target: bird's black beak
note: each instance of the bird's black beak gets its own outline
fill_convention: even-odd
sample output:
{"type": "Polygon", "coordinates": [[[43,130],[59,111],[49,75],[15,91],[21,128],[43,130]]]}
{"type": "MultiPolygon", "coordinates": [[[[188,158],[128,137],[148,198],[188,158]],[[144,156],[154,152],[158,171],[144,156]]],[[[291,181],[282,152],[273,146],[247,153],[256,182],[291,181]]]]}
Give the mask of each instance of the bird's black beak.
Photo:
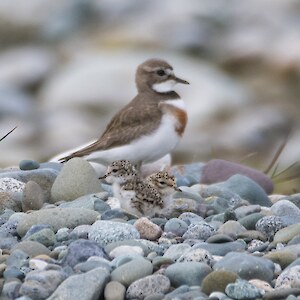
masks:
{"type": "Polygon", "coordinates": [[[100,180],[105,179],[107,176],[107,174],[104,175],[98,178],[100,180]]]}
{"type": "Polygon", "coordinates": [[[174,75],[174,80],[178,83],[185,84],[189,84],[189,82],[183,79],[179,78],[175,76],[174,75]]]}

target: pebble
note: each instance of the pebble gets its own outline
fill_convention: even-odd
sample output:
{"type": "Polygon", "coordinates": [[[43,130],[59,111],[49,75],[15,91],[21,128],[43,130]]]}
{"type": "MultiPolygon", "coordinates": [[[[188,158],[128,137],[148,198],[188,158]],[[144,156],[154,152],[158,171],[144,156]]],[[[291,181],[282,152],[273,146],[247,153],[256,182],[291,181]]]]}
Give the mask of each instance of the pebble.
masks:
{"type": "Polygon", "coordinates": [[[214,260],[212,256],[207,250],[199,248],[195,249],[191,249],[186,252],[180,256],[177,260],[177,262],[192,262],[190,261],[206,263],[207,265],[211,267],[213,266],[214,260]]]}
{"type": "Polygon", "coordinates": [[[94,240],[102,246],[105,246],[110,243],[125,240],[135,239],[139,239],[140,235],[137,229],[132,225],[124,223],[108,221],[96,221],[91,227],[90,231],[88,236],[90,240],[94,240]]]}
{"type": "Polygon", "coordinates": [[[66,278],[66,274],[61,271],[51,270],[47,270],[39,271],[41,270],[37,270],[29,272],[26,276],[25,280],[20,289],[20,294],[28,296],[34,299],[45,299],[49,297],[55,290],[62,281],[66,278]]]}
{"type": "Polygon", "coordinates": [[[264,214],[260,213],[253,213],[251,214],[238,219],[238,222],[242,225],[247,229],[250,230],[255,230],[257,221],[264,217],[264,214]]]}
{"type": "Polygon", "coordinates": [[[147,218],[145,217],[141,217],[143,218],[139,218],[134,224],[134,226],[138,231],[140,235],[140,238],[149,240],[154,241],[158,239],[162,234],[162,229],[157,225],[152,222],[147,218]]]}
{"type": "Polygon", "coordinates": [[[216,291],[225,292],[225,290],[226,286],[230,283],[234,283],[238,277],[234,272],[227,271],[223,270],[219,270],[217,271],[213,271],[205,277],[203,281],[202,282],[202,289],[205,294],[209,295],[213,292],[216,291]]]}
{"type": "Polygon", "coordinates": [[[115,258],[122,255],[126,254],[130,255],[133,254],[137,254],[141,256],[144,256],[144,252],[142,248],[137,246],[130,246],[124,245],[114,248],[111,252],[110,250],[109,255],[111,258],[115,258]]]}
{"type": "Polygon", "coordinates": [[[210,252],[212,255],[225,256],[227,253],[237,251],[242,251],[246,249],[247,244],[242,240],[238,240],[233,242],[217,243],[213,243],[201,242],[195,244],[192,248],[201,248],[206,250],[210,252]]]}
{"type": "Polygon", "coordinates": [[[51,168],[46,168],[44,169],[40,169],[24,171],[11,171],[0,173],[0,178],[3,178],[8,177],[13,178],[21,182],[26,183],[29,181],[34,181],[41,187],[44,192],[45,200],[46,202],[50,202],[51,190],[51,188],[57,176],[58,173],[59,172],[51,168]]]}
{"type": "Polygon", "coordinates": [[[6,178],[7,177],[4,177],[0,178],[0,191],[3,192],[23,192],[25,185],[25,183],[10,177],[6,178]]]}
{"type": "Polygon", "coordinates": [[[273,190],[273,185],[272,180],[263,173],[247,166],[224,160],[220,159],[214,159],[207,162],[205,166],[203,167],[203,171],[201,181],[203,183],[210,184],[225,181],[235,174],[240,174],[248,177],[255,181],[258,184],[265,190],[267,194],[271,193],[273,190]]]}
{"type": "Polygon", "coordinates": [[[0,192],[0,212],[2,212],[6,209],[8,209],[14,211],[20,211],[20,205],[15,201],[13,196],[12,193],[8,192],[0,192]]]}
{"type": "Polygon", "coordinates": [[[28,256],[33,257],[42,254],[50,255],[50,250],[42,244],[38,242],[34,241],[29,241],[22,241],[15,245],[12,249],[12,251],[19,250],[24,251],[28,256]]]}
{"type": "Polygon", "coordinates": [[[151,275],[153,271],[153,267],[151,263],[147,260],[141,257],[137,257],[128,262],[121,265],[114,270],[111,274],[111,278],[112,280],[120,282],[122,284],[127,287],[136,280],[137,280],[148,275],[151,275]]]}
{"type": "Polygon", "coordinates": [[[266,254],[262,257],[269,259],[275,263],[279,264],[280,265],[282,269],[284,269],[293,262],[297,259],[297,255],[291,252],[287,251],[283,249],[284,250],[273,251],[266,254]]]}
{"type": "Polygon", "coordinates": [[[279,289],[296,288],[300,288],[300,266],[295,266],[283,271],[278,277],[276,280],[275,287],[275,289],[279,289]]]}
{"type": "Polygon", "coordinates": [[[100,182],[97,175],[94,170],[88,162],[80,158],[73,158],[66,163],[55,180],[51,189],[51,204],[60,201],[68,201],[73,200],[81,196],[88,194],[100,192],[103,190],[100,187],[100,182]]]}
{"type": "MultiPolygon", "coordinates": [[[[18,297],[20,288],[22,283],[20,280],[15,279],[13,280],[7,280],[4,282],[1,295],[8,297],[9,300],[10,299],[15,299],[18,297]]],[[[3,298],[6,299],[8,299],[7,298],[3,298]]]]}
{"type": "Polygon", "coordinates": [[[205,241],[208,238],[214,234],[215,234],[215,228],[209,224],[204,222],[205,223],[191,224],[189,225],[187,230],[183,235],[182,237],[184,240],[189,239],[200,239],[205,241]]]}
{"type": "Polygon", "coordinates": [[[175,261],[181,257],[183,255],[188,252],[191,248],[192,247],[187,244],[174,244],[176,245],[171,245],[165,252],[163,256],[163,257],[168,258],[174,261],[175,261]]]}
{"type": "Polygon", "coordinates": [[[27,240],[39,242],[40,243],[47,247],[52,246],[56,243],[56,238],[54,233],[51,229],[47,228],[45,228],[31,235],[27,240]]]}
{"type": "Polygon", "coordinates": [[[181,236],[186,232],[188,228],[188,224],[185,222],[177,218],[171,218],[165,223],[164,227],[164,231],[167,232],[173,233],[176,236],[181,236]]]}
{"type": "Polygon", "coordinates": [[[265,206],[270,207],[272,204],[266,193],[263,188],[256,183],[256,182],[251,179],[247,177],[242,175],[237,174],[232,176],[229,179],[222,183],[216,184],[218,185],[228,189],[229,190],[233,192],[238,194],[241,198],[248,200],[250,204],[258,204],[262,206],[265,206]]]}
{"type": "Polygon", "coordinates": [[[49,298],[46,299],[50,300],[54,300],[61,299],[68,300],[79,299],[83,300],[98,299],[102,297],[104,289],[109,280],[109,273],[104,271],[103,268],[96,268],[88,272],[81,274],[73,275],[64,280],[49,298]]]}
{"type": "Polygon", "coordinates": [[[281,218],[277,216],[266,216],[258,220],[255,226],[256,230],[257,230],[264,234],[267,238],[269,240],[273,239],[274,236],[276,232],[283,228],[284,226],[283,222],[281,218]]]}
{"type": "Polygon", "coordinates": [[[32,210],[38,210],[42,208],[45,201],[45,197],[43,192],[40,186],[34,181],[28,181],[25,185],[23,192],[22,205],[22,211],[25,212],[32,210]]]}
{"type": "Polygon", "coordinates": [[[39,162],[38,162],[34,160],[22,160],[21,162],[20,160],[19,166],[20,170],[31,170],[38,169],[40,166],[39,162]]]}
{"type": "Polygon", "coordinates": [[[93,256],[97,256],[101,257],[106,258],[107,256],[103,248],[97,243],[93,241],[81,239],[79,239],[74,241],[69,245],[67,254],[63,259],[61,263],[64,266],[68,266],[73,267],[79,263],[86,261],[89,257],[93,256]]]}
{"type": "Polygon", "coordinates": [[[230,297],[234,299],[252,299],[261,298],[263,294],[263,291],[258,288],[247,281],[246,280],[236,279],[238,280],[234,283],[229,283],[225,289],[225,293],[230,297]]]}
{"type": "Polygon", "coordinates": [[[283,243],[287,243],[295,237],[299,235],[300,235],[300,224],[295,224],[288,226],[279,230],[275,235],[273,241],[274,244],[283,243]]]}
{"type": "Polygon", "coordinates": [[[32,212],[24,216],[20,221],[17,227],[17,232],[21,237],[25,235],[28,230],[32,225],[39,224],[47,224],[51,226],[55,232],[59,229],[63,227],[74,228],[79,225],[84,224],[91,224],[95,221],[99,214],[94,211],[86,209],[74,208],[51,208],[49,209],[44,209],[37,211],[32,212]]]}
{"type": "Polygon", "coordinates": [[[262,258],[253,256],[248,254],[235,252],[230,252],[224,257],[219,261],[214,264],[213,269],[216,270],[224,270],[236,273],[240,277],[245,280],[254,279],[259,279],[264,280],[270,283],[273,279],[274,273],[275,268],[274,263],[267,259],[262,258]]]}
{"type": "Polygon", "coordinates": [[[281,200],[277,202],[271,207],[271,209],[272,213],[277,216],[281,217],[282,220],[285,226],[295,224],[300,222],[300,209],[293,203],[287,200],[281,200]]]}
{"type": "Polygon", "coordinates": [[[180,263],[175,263],[167,267],[164,273],[170,280],[173,287],[178,287],[182,285],[194,286],[195,285],[201,285],[202,281],[212,270],[207,264],[199,262],[182,262],[180,263]]]}
{"type": "Polygon", "coordinates": [[[170,282],[169,278],[163,275],[159,274],[154,274],[156,275],[150,275],[135,281],[129,286],[126,292],[126,299],[138,299],[142,300],[146,298],[144,297],[151,296],[157,294],[164,294],[168,292],[170,288],[170,282]]]}
{"type": "Polygon", "coordinates": [[[227,235],[235,239],[236,239],[237,235],[246,231],[246,228],[243,226],[237,221],[229,220],[223,224],[218,228],[217,232],[221,234],[227,235]]]}
{"type": "Polygon", "coordinates": [[[104,292],[104,296],[105,300],[121,300],[125,299],[125,296],[126,290],[125,286],[120,283],[117,281],[110,281],[106,286],[104,292]]]}

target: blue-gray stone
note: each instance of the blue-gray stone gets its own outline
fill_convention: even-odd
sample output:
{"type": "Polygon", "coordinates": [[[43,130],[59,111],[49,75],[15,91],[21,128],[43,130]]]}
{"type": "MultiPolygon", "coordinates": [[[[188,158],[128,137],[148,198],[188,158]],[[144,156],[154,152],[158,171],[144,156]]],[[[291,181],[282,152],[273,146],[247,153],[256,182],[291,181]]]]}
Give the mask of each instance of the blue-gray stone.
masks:
{"type": "Polygon", "coordinates": [[[282,220],[285,226],[295,224],[300,222],[300,209],[293,203],[287,200],[280,200],[274,204],[271,208],[272,213],[277,216],[281,217],[282,220]]]}
{"type": "Polygon", "coordinates": [[[151,296],[157,294],[164,294],[169,291],[170,287],[170,280],[165,276],[160,274],[156,274],[154,275],[150,275],[139,279],[130,284],[126,292],[126,298],[129,299],[135,299],[144,300],[147,296],[151,296]]]}
{"type": "Polygon", "coordinates": [[[213,243],[215,244],[204,242],[197,243],[192,247],[193,249],[200,248],[204,249],[208,251],[213,255],[223,256],[230,252],[235,251],[242,251],[246,249],[247,245],[243,240],[238,240],[233,242],[219,243],[213,243]]]}
{"type": "Polygon", "coordinates": [[[173,218],[169,220],[165,223],[164,230],[166,232],[170,232],[176,235],[177,236],[181,236],[187,231],[188,227],[187,223],[177,218],[173,218]]]}
{"type": "Polygon", "coordinates": [[[126,219],[126,214],[120,209],[109,209],[111,210],[107,210],[101,214],[101,220],[105,220],[120,219],[126,219]]]}
{"type": "Polygon", "coordinates": [[[14,278],[23,279],[25,276],[25,274],[20,270],[21,269],[15,266],[11,266],[13,267],[7,267],[3,273],[3,277],[7,280],[8,279],[14,278]]]}
{"type": "Polygon", "coordinates": [[[115,269],[111,274],[111,279],[119,282],[125,286],[127,287],[133,282],[148,275],[152,274],[153,270],[153,267],[151,263],[147,260],[141,257],[138,257],[128,262],[123,264],[115,269]]]}
{"type": "Polygon", "coordinates": [[[39,224],[31,226],[29,230],[28,230],[26,234],[23,238],[23,240],[28,240],[30,236],[38,232],[39,231],[47,228],[48,229],[50,228],[51,230],[51,226],[47,224],[39,224]]]}
{"type": "Polygon", "coordinates": [[[175,263],[166,268],[165,275],[170,279],[172,286],[177,287],[184,285],[192,286],[197,285],[201,285],[202,280],[213,270],[206,264],[198,262],[182,262],[180,263],[175,263]]]}
{"type": "Polygon", "coordinates": [[[54,232],[49,228],[45,228],[31,235],[27,240],[39,242],[40,243],[47,247],[52,246],[56,243],[56,238],[54,232]]]}
{"type": "Polygon", "coordinates": [[[47,299],[52,294],[62,281],[66,278],[66,274],[60,270],[36,270],[29,272],[26,276],[25,280],[20,289],[20,294],[29,296],[33,299],[47,299]]]}
{"type": "Polygon", "coordinates": [[[1,297],[2,300],[2,295],[4,300],[12,299],[16,299],[19,295],[19,291],[22,283],[20,280],[14,279],[16,280],[9,280],[4,283],[2,292],[0,297],[1,297]]]}
{"type": "Polygon", "coordinates": [[[93,260],[89,260],[75,265],[74,270],[76,273],[83,273],[87,272],[96,268],[104,268],[102,269],[110,273],[111,271],[111,267],[109,264],[109,262],[105,264],[105,263],[98,261],[93,260]]]}
{"type": "Polygon", "coordinates": [[[21,250],[17,249],[18,250],[13,250],[8,258],[7,257],[6,264],[7,266],[20,268],[25,265],[27,264],[29,258],[28,254],[21,250]]]}
{"type": "Polygon", "coordinates": [[[107,256],[103,248],[97,243],[93,241],[80,239],[73,242],[69,245],[67,255],[63,258],[62,265],[63,266],[69,266],[73,267],[79,263],[86,261],[89,257],[93,256],[97,256],[107,258],[107,256]]]}
{"type": "Polygon", "coordinates": [[[213,270],[224,270],[233,272],[240,276],[241,278],[246,280],[255,279],[260,279],[266,281],[270,283],[272,280],[274,275],[274,271],[275,267],[273,262],[267,259],[253,256],[249,254],[234,252],[229,252],[224,258],[214,264],[213,270]]]}
{"type": "Polygon", "coordinates": [[[183,221],[189,225],[193,223],[200,223],[200,222],[205,220],[200,216],[194,213],[190,212],[185,212],[183,213],[177,218],[183,221]]]}
{"type": "Polygon", "coordinates": [[[247,281],[238,279],[235,283],[231,283],[227,285],[225,291],[228,296],[234,299],[250,299],[248,300],[260,298],[264,295],[264,291],[251,284],[247,281]]]}
{"type": "Polygon", "coordinates": [[[98,242],[101,246],[105,246],[110,243],[125,240],[135,239],[139,239],[140,235],[136,228],[132,225],[124,223],[119,222],[107,221],[102,220],[100,221],[96,221],[91,227],[89,234],[89,239],[98,242]]]}
{"type": "Polygon", "coordinates": [[[189,225],[187,230],[182,236],[184,240],[189,239],[196,239],[205,240],[216,233],[216,231],[214,227],[207,223],[203,222],[204,223],[199,223],[191,224],[189,225]]]}
{"type": "Polygon", "coordinates": [[[236,174],[229,178],[229,179],[222,183],[215,184],[215,185],[226,188],[230,191],[231,191],[237,194],[242,198],[247,200],[252,204],[258,204],[262,206],[266,206],[268,207],[272,206],[272,202],[271,202],[263,188],[254,181],[251,179],[247,177],[242,175],[236,174]]]}
{"type": "Polygon", "coordinates": [[[274,216],[266,216],[258,220],[255,226],[257,231],[258,231],[264,234],[269,240],[274,237],[275,233],[284,227],[284,224],[282,219],[280,218],[282,217],[274,216]]]}
{"type": "Polygon", "coordinates": [[[64,280],[55,291],[47,300],[55,300],[59,299],[70,300],[79,299],[84,300],[99,299],[103,299],[103,294],[104,288],[110,278],[109,273],[105,271],[101,268],[97,268],[85,273],[71,276],[64,280]]]}
{"type": "Polygon", "coordinates": [[[34,160],[27,160],[29,159],[20,161],[19,166],[20,169],[23,170],[31,170],[38,169],[40,166],[39,162],[38,162],[34,160]]]}
{"type": "Polygon", "coordinates": [[[0,238],[0,249],[10,249],[18,243],[18,241],[16,237],[2,237],[4,238],[0,238]]]}

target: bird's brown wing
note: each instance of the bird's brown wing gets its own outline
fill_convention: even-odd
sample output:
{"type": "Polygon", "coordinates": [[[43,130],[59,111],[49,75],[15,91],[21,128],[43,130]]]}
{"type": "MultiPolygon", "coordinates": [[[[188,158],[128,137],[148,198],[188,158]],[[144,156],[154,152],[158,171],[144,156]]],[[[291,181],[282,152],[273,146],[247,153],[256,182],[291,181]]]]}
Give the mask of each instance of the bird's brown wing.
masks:
{"type": "Polygon", "coordinates": [[[135,98],[126,106],[110,121],[101,137],[93,143],[67,156],[60,159],[60,161],[64,162],[74,157],[80,157],[88,155],[95,151],[107,150],[108,149],[129,143],[141,135],[146,135],[153,131],[159,125],[162,113],[158,106],[157,102],[151,102],[146,105],[143,99],[137,99],[135,98]],[[136,110],[140,111],[137,115],[136,110]]]}

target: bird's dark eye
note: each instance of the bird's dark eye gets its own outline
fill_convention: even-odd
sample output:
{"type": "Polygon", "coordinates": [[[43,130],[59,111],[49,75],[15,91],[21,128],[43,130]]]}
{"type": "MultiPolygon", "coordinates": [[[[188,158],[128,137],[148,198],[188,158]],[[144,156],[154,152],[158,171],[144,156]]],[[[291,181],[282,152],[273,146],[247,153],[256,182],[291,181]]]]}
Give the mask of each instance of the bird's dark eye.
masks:
{"type": "Polygon", "coordinates": [[[112,169],[111,172],[113,173],[115,173],[119,170],[115,169],[112,169]]]}
{"type": "Polygon", "coordinates": [[[159,76],[164,76],[166,74],[164,70],[161,69],[156,72],[159,76]]]}
{"type": "Polygon", "coordinates": [[[159,184],[164,185],[165,185],[165,182],[164,181],[160,181],[159,184]]]}

